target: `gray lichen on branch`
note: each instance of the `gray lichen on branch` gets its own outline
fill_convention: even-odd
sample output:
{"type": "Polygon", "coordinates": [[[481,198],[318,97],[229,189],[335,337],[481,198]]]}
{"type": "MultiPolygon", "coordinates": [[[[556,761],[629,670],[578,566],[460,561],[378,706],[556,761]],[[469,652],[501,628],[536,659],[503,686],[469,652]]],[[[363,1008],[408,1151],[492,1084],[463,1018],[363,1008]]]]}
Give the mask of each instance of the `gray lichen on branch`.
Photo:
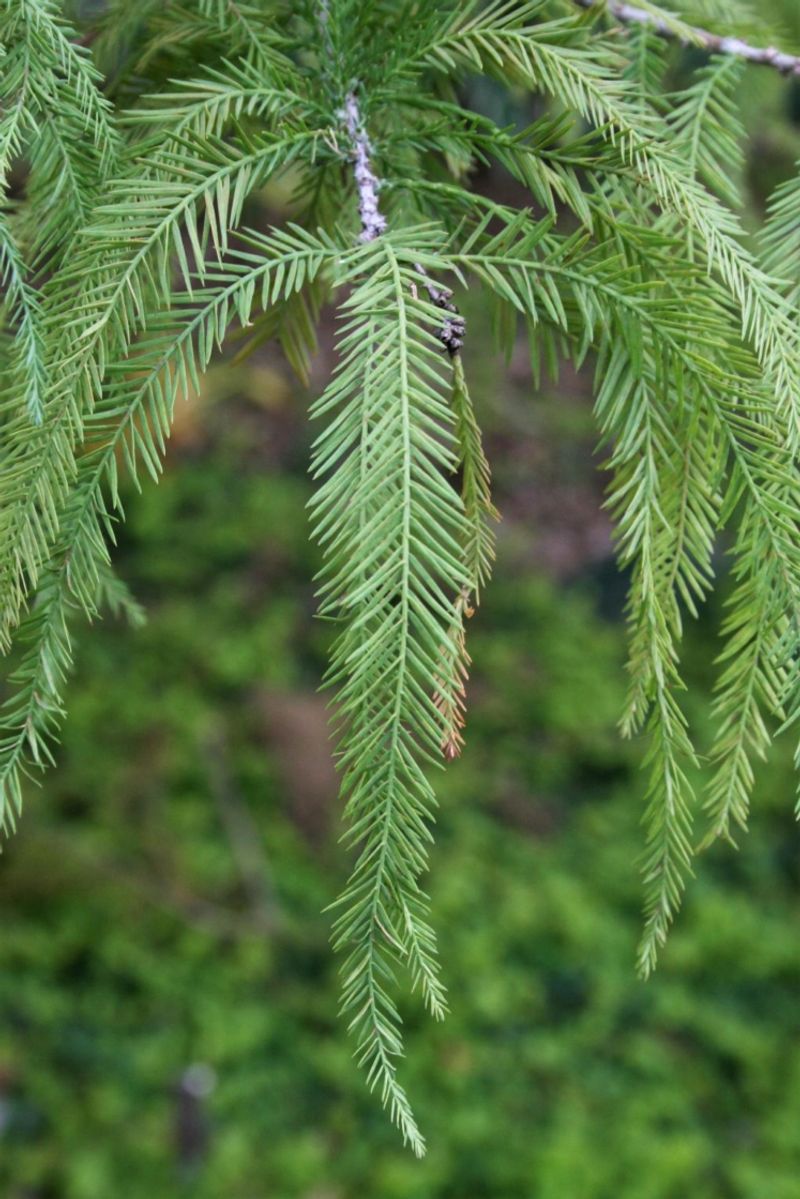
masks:
{"type": "MultiPolygon", "coordinates": [[[[340,114],[352,146],[355,179],[361,225],[360,241],[367,243],[374,240],[387,229],[387,220],[380,210],[379,201],[380,181],[372,166],[370,143],[364,125],[355,91],[350,91],[340,114]]],[[[451,357],[457,354],[463,346],[466,322],[452,301],[452,291],[433,282],[421,263],[415,263],[415,270],[420,275],[431,302],[447,314],[438,333],[439,339],[451,357]]]]}
{"type": "Polygon", "coordinates": [[[370,242],[384,232],[387,226],[386,219],[380,211],[378,197],[380,183],[371,166],[370,149],[369,141],[361,119],[360,109],[354,92],[350,92],[346,99],[342,115],[353,148],[354,162],[354,174],[358,195],[359,211],[362,228],[360,238],[361,242],[370,242]]]}

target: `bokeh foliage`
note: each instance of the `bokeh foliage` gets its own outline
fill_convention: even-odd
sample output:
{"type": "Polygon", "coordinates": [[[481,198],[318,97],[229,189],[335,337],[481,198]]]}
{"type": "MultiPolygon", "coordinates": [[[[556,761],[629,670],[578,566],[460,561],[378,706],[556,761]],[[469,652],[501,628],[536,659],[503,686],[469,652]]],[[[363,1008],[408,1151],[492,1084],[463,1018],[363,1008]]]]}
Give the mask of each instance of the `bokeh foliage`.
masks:
{"type": "MultiPolygon", "coordinates": [[[[448,930],[442,964],[457,1005],[444,1025],[431,1027],[408,1005],[414,1050],[405,1065],[431,1139],[423,1164],[406,1155],[352,1068],[350,1045],[335,1017],[337,979],[329,951],[329,903],[347,865],[338,836],[322,701],[313,694],[326,650],[324,627],[312,618],[313,555],[305,535],[305,443],[300,406],[273,365],[245,372],[225,367],[212,372],[201,403],[185,409],[165,481],[133,502],[121,550],[122,571],[149,612],[146,628],[132,632],[107,620],[84,639],[60,767],[35,798],[36,813],[5,851],[0,880],[4,925],[0,948],[0,1189],[12,1199],[143,1199],[147,1196],[314,1199],[491,1198],[669,1199],[685,1195],[793,1198],[800,1158],[793,1113],[800,1098],[800,1056],[793,1047],[799,972],[797,836],[782,798],[792,785],[788,751],[765,771],[745,854],[709,853],[655,982],[637,982],[632,965],[638,926],[638,747],[621,744],[614,729],[622,694],[623,629],[612,617],[620,599],[601,571],[585,568],[568,588],[543,578],[520,514],[524,454],[510,452],[497,480],[507,506],[497,581],[471,630],[476,664],[466,754],[442,788],[432,899],[435,918],[448,930]],[[208,1096],[186,1101],[179,1082],[196,1062],[214,1069],[217,1085],[208,1096]],[[256,865],[243,854],[237,815],[256,865]]],[[[518,439],[535,462],[535,439],[544,438],[572,491],[581,483],[582,404],[543,394],[519,420],[518,439]]],[[[698,685],[711,681],[714,613],[694,637],[692,668],[698,685]]]]}

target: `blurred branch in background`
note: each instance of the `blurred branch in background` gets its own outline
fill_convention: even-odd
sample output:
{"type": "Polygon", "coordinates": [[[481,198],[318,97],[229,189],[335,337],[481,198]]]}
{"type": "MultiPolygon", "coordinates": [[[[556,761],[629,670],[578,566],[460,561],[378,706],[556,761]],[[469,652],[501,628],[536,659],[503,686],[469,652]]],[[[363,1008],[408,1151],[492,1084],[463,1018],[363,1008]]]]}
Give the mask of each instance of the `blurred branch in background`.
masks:
{"type": "MultiPolygon", "coordinates": [[[[58,861],[67,876],[73,870],[84,880],[128,891],[139,900],[176,918],[188,926],[226,939],[257,938],[263,936],[266,927],[263,913],[254,914],[252,910],[237,912],[190,888],[177,876],[172,877],[132,868],[120,859],[89,851],[78,838],[71,836],[68,831],[52,828],[31,830],[25,839],[27,852],[37,858],[41,848],[43,857],[58,861]]],[[[268,931],[274,931],[275,922],[271,920],[268,931]]]]}
{"type": "Polygon", "coordinates": [[[254,821],[245,800],[238,788],[232,773],[228,742],[223,723],[219,721],[203,738],[200,746],[212,795],[248,900],[248,910],[253,926],[271,934],[277,928],[280,918],[270,872],[263,848],[261,831],[254,821]]]}
{"type": "Polygon", "coordinates": [[[573,0],[578,6],[590,11],[604,12],[624,24],[645,27],[658,36],[677,41],[686,46],[695,46],[711,54],[734,56],[754,65],[768,66],[783,74],[800,76],[800,57],[772,46],[764,47],[755,46],[737,37],[714,33],[709,30],[688,24],[673,16],[660,15],[658,9],[650,10],[616,0],[573,0]]]}

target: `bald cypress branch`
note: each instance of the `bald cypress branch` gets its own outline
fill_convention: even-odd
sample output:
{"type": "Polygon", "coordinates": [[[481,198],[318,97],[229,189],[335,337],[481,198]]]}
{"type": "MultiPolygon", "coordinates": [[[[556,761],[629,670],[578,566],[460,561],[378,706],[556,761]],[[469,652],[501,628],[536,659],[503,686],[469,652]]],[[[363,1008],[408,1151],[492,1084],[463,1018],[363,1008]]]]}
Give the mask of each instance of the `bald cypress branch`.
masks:
{"type": "Polygon", "coordinates": [[[736,36],[717,34],[697,26],[688,26],[678,21],[672,21],[653,12],[619,0],[573,0],[577,6],[591,11],[604,12],[624,24],[643,27],[660,37],[676,41],[683,45],[694,45],[710,54],[732,56],[754,65],[770,67],[785,75],[800,76],[800,56],[790,54],[772,46],[758,47],[736,36]]]}
{"type": "Polygon", "coordinates": [[[770,205],[761,260],[739,222],[740,143],[738,65],[749,61],[798,75],[794,57],[693,27],[647,0],[392,3],[322,0],[173,4],[108,0],[90,53],[77,45],[58,0],[0,0],[0,193],[0,425],[0,647],[16,654],[0,712],[0,827],[9,832],[19,818],[26,779],[53,763],[73,654],[72,623],[123,596],[108,566],[128,484],[158,481],[179,397],[193,391],[233,326],[246,329],[246,349],[275,335],[301,377],[310,359],[322,301],[337,309],[336,367],[315,404],[313,526],[323,557],[319,609],[335,628],[328,679],[338,696],[341,791],[354,865],[336,908],[333,941],[343,956],[342,1002],[366,1077],[417,1154],[425,1144],[403,1084],[400,986],[404,977],[435,1019],[447,1010],[423,885],[437,800],[430,775],[461,753],[468,664],[464,627],[488,581],[494,550],[490,473],[461,355],[465,327],[448,284],[474,289],[479,313],[507,360],[527,337],[535,382],[544,367],[594,362],[595,423],[607,448],[618,563],[629,573],[629,695],[622,730],[648,736],[642,973],[651,972],[691,877],[701,761],[683,703],[682,632],[712,591],[720,531],[731,527],[735,585],[724,626],[712,776],[705,795],[711,836],[727,837],[749,817],[756,759],[769,750],[771,723],[800,720],[800,336],[797,326],[800,192],[796,179],[783,184],[770,205]],[[536,97],[532,127],[513,133],[462,102],[475,75],[536,97]],[[265,232],[248,228],[249,196],[290,176],[297,201],[294,220],[265,232]],[[666,92],[662,36],[715,54],[679,94],[666,92]],[[506,169],[527,197],[514,209],[471,186],[478,166],[506,169]],[[628,62],[617,38],[600,37],[586,12],[651,31],[628,62]],[[115,81],[131,112],[114,110],[115,81]],[[26,188],[10,190],[12,162],[26,188]]]}

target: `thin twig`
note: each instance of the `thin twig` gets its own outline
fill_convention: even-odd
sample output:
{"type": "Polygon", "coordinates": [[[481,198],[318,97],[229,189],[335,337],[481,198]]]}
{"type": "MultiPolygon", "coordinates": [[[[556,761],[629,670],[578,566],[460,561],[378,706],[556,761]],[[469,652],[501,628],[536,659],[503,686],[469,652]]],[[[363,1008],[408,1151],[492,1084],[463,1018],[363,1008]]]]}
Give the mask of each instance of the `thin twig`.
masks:
{"type": "MultiPolygon", "coordinates": [[[[370,143],[363,123],[356,94],[352,90],[348,95],[341,115],[353,148],[355,178],[359,201],[359,211],[362,229],[359,239],[363,242],[371,242],[387,229],[386,219],[380,211],[378,198],[380,182],[372,167],[370,143]]],[[[465,330],[465,321],[452,301],[450,290],[435,283],[420,263],[414,263],[415,269],[420,276],[432,304],[448,313],[437,335],[451,357],[457,355],[463,345],[465,330]]]]}
{"type": "MultiPolygon", "coordinates": [[[[346,130],[353,150],[354,172],[358,196],[361,227],[360,241],[367,243],[374,240],[387,229],[387,220],[380,210],[379,201],[380,181],[372,167],[371,148],[354,86],[348,93],[339,115],[346,130]]],[[[420,276],[431,302],[447,314],[437,335],[451,357],[457,356],[463,345],[466,325],[465,321],[452,301],[452,291],[436,284],[427,273],[421,263],[414,263],[415,269],[420,276]]],[[[330,27],[330,0],[319,0],[317,11],[325,71],[336,57],[330,27]]]]}
{"type": "Polygon", "coordinates": [[[117,891],[121,889],[130,891],[143,901],[183,921],[187,926],[201,929],[222,937],[247,938],[264,936],[264,925],[249,912],[236,912],[188,889],[180,880],[163,878],[133,870],[120,860],[105,858],[85,849],[77,838],[53,831],[40,830],[27,838],[33,846],[43,845],[50,857],[77,868],[83,883],[90,877],[106,881],[117,891]]]}
{"type": "Polygon", "coordinates": [[[466,690],[471,662],[466,646],[464,619],[475,615],[470,589],[465,586],[460,592],[455,602],[456,620],[450,629],[451,643],[449,647],[440,647],[440,653],[450,668],[449,674],[452,690],[448,693],[447,687],[443,685],[434,693],[433,702],[443,719],[443,728],[440,742],[443,755],[446,761],[453,761],[461,755],[464,745],[463,731],[465,727],[467,710],[466,690]]]}
{"type": "Polygon", "coordinates": [[[431,301],[434,305],[444,310],[448,314],[437,334],[452,358],[462,349],[466,325],[465,320],[451,299],[452,293],[449,289],[438,286],[427,274],[423,266],[419,263],[415,263],[414,267],[417,273],[422,277],[426,290],[431,301]]]}
{"type": "Polygon", "coordinates": [[[665,20],[650,12],[619,0],[574,0],[575,5],[588,10],[604,11],[622,23],[647,27],[655,34],[666,39],[677,41],[683,45],[694,45],[710,53],[736,57],[756,65],[769,66],[786,75],[800,76],[800,56],[789,54],[774,47],[756,47],[734,36],[716,34],[699,27],[689,26],[691,37],[681,36],[679,32],[665,20]]]}
{"type": "Polygon", "coordinates": [[[353,148],[354,158],[354,173],[359,200],[359,211],[362,228],[360,240],[365,243],[373,240],[386,230],[387,222],[379,208],[378,195],[380,183],[372,168],[369,141],[361,119],[360,109],[354,92],[350,92],[346,99],[342,115],[353,148]]]}

